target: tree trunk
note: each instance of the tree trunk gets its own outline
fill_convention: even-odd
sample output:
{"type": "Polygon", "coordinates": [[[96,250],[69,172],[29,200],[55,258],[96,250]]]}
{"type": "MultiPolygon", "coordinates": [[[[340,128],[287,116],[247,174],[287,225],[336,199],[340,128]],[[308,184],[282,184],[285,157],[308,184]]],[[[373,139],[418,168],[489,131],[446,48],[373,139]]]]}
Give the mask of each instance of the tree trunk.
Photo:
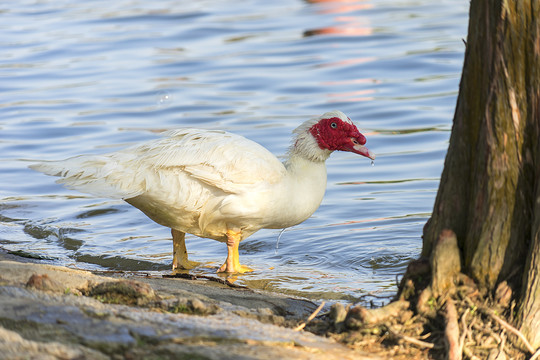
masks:
{"type": "Polygon", "coordinates": [[[540,0],[472,0],[464,65],[449,147],[432,216],[424,228],[422,256],[429,257],[439,236],[444,229],[452,229],[457,236],[464,273],[474,278],[480,287],[493,292],[499,283],[505,280],[512,286],[519,308],[519,325],[534,347],[540,346],[540,181],[540,46],[540,0]]]}

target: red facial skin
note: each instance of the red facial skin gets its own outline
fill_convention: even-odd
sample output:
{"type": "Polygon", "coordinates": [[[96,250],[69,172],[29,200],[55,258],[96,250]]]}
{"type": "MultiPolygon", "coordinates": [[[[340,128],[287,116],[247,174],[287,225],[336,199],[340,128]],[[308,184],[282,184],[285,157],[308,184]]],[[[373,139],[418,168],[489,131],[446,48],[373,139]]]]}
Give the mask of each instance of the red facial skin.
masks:
{"type": "Polygon", "coordinates": [[[366,144],[366,138],[358,130],[355,125],[342,121],[339,117],[334,117],[321,120],[310,128],[310,132],[317,141],[320,148],[322,149],[347,151],[357,153],[364,156],[369,157],[367,150],[358,150],[358,146],[366,144]]]}

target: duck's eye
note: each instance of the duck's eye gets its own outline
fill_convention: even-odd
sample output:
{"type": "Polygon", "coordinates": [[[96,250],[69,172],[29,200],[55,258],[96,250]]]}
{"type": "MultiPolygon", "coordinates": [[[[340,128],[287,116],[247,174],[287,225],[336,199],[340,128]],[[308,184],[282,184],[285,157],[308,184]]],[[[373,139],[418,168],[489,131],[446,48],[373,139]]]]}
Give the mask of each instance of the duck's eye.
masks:
{"type": "Polygon", "coordinates": [[[335,129],[336,127],[337,129],[337,124],[334,122],[333,121],[330,125],[331,127],[335,129]]]}

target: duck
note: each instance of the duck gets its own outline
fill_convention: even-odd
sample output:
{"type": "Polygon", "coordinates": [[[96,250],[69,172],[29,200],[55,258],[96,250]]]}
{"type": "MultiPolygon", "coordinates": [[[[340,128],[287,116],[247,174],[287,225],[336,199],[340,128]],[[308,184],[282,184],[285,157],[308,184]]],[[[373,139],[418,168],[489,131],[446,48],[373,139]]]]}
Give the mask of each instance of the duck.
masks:
{"type": "Polygon", "coordinates": [[[260,229],[283,229],[302,223],[317,210],[325,194],[327,178],[326,161],[334,151],[344,151],[358,154],[373,160],[376,156],[365,146],[367,139],[343,112],[335,110],[305,121],[293,131],[292,143],[283,162],[261,145],[242,136],[224,131],[187,128],[165,131],[160,138],[115,152],[99,155],[81,155],[58,161],[41,161],[29,166],[33,169],[48,175],[60,177],[57,182],[68,188],[100,197],[121,199],[138,209],[155,222],[171,229],[173,244],[172,271],[192,269],[200,264],[189,260],[185,242],[185,233],[222,242],[227,244],[227,258],[217,272],[224,273],[245,273],[253,270],[239,262],[239,243],[260,229]]]}

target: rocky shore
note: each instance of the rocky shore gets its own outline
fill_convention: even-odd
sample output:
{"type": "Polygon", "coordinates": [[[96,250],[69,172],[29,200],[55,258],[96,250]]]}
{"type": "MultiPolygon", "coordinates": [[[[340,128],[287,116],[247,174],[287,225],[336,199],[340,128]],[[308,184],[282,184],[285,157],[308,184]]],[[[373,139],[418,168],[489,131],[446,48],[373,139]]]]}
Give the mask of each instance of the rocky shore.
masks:
{"type": "Polygon", "coordinates": [[[38,260],[33,260],[0,251],[0,359],[249,359],[372,359],[376,358],[349,348],[330,339],[304,331],[295,331],[294,327],[303,322],[317,308],[317,304],[305,300],[229,286],[215,281],[196,279],[168,278],[121,273],[105,276],[90,272],[45,264],[38,260]]]}

